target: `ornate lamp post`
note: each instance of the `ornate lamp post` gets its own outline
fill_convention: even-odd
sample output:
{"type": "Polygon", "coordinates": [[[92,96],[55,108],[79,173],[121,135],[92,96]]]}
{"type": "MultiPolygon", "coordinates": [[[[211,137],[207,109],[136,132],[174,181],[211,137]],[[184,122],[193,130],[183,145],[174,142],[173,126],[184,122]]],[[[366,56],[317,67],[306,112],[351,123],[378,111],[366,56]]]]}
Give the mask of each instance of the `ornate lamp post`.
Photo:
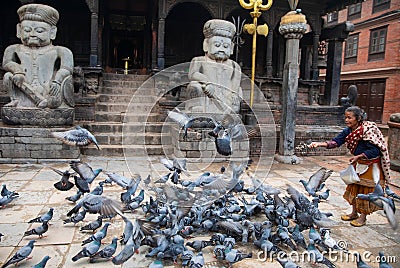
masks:
{"type": "Polygon", "coordinates": [[[262,11],[269,10],[272,5],[273,0],[268,0],[266,5],[262,4],[263,0],[249,0],[249,3],[245,2],[245,0],[238,0],[241,6],[246,9],[254,9],[249,13],[253,19],[253,23],[249,24],[245,24],[243,30],[249,34],[253,35],[252,52],[252,65],[251,80],[250,105],[251,108],[253,104],[254,92],[254,82],[255,72],[256,50],[256,41],[257,33],[261,35],[268,36],[268,27],[266,24],[258,26],[257,24],[257,20],[260,16],[262,11]]]}

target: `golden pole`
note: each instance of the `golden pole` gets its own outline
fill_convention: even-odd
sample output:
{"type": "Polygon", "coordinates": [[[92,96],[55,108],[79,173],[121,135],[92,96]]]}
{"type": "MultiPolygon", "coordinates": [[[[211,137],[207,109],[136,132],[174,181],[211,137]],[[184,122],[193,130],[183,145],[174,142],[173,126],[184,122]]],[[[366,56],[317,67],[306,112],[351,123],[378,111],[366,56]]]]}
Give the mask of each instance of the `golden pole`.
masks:
{"type": "Polygon", "coordinates": [[[260,10],[263,11],[268,10],[272,6],[273,0],[268,0],[267,4],[265,5],[262,4],[263,0],[249,0],[249,3],[246,3],[245,0],[238,0],[241,6],[246,9],[254,9],[250,14],[253,19],[253,24],[245,24],[243,28],[246,32],[253,35],[252,50],[252,61],[251,82],[250,103],[250,107],[253,107],[254,92],[255,68],[256,64],[256,47],[257,33],[262,35],[267,36],[268,32],[268,28],[266,24],[259,26],[257,24],[257,19],[261,14],[260,10]]]}

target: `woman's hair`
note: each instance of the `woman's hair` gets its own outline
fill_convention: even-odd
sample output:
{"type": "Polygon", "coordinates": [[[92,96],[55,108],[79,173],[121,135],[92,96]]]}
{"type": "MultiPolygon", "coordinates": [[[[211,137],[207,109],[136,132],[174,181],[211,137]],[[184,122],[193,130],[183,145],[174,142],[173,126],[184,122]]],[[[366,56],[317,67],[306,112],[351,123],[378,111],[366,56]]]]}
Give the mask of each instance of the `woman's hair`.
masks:
{"type": "Polygon", "coordinates": [[[360,122],[366,119],[367,116],[365,112],[360,107],[356,106],[351,106],[346,109],[345,112],[352,112],[356,118],[357,121],[360,122]]]}

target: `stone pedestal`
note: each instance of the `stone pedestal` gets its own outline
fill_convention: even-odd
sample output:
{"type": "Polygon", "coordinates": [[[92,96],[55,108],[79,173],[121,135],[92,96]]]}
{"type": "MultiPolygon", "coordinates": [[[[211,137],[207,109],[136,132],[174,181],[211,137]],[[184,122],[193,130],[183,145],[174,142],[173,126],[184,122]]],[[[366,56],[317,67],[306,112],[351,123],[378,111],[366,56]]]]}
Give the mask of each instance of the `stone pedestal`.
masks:
{"type": "Polygon", "coordinates": [[[56,128],[48,128],[25,126],[9,126],[0,122],[0,163],[22,163],[31,162],[36,163],[54,161],[66,161],[76,159],[80,156],[80,152],[79,148],[63,144],[62,142],[50,136],[50,132],[55,131],[65,131],[66,129],[58,127],[56,128]]]}
{"type": "Polygon", "coordinates": [[[392,114],[389,121],[388,122],[389,129],[388,134],[388,146],[389,154],[391,165],[390,164],[391,169],[400,172],[400,113],[395,113],[397,114],[392,114]]]}
{"type": "Polygon", "coordinates": [[[52,109],[30,108],[3,107],[2,109],[1,118],[4,123],[11,125],[21,125],[44,126],[55,126],[72,125],[74,120],[74,108],[60,108],[52,109]]]}

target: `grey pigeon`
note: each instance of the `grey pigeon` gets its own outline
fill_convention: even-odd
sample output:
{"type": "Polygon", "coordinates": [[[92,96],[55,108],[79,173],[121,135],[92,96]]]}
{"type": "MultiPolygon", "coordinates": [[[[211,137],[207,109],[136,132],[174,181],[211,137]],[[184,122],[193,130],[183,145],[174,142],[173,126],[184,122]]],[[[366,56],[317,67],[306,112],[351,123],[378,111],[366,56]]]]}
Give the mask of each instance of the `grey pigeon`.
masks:
{"type": "Polygon", "coordinates": [[[326,191],[319,194],[318,196],[319,200],[327,200],[329,196],[330,192],[330,189],[327,189],[326,191]]]}
{"type": "Polygon", "coordinates": [[[84,179],[79,176],[74,176],[74,178],[75,184],[79,191],[79,192],[84,193],[89,193],[90,191],[90,187],[88,182],[84,179]]]}
{"type": "Polygon", "coordinates": [[[79,222],[84,220],[83,219],[85,218],[86,214],[86,210],[84,209],[80,211],[74,215],[73,215],[69,218],[63,221],[64,224],[70,223],[74,223],[74,225],[79,222]]]}
{"type": "Polygon", "coordinates": [[[112,258],[114,253],[116,252],[117,246],[117,242],[118,238],[116,237],[115,236],[112,240],[111,244],[108,245],[99,251],[95,253],[96,254],[90,256],[89,262],[92,263],[102,260],[108,260],[112,258]]]}
{"type": "Polygon", "coordinates": [[[299,225],[297,223],[294,228],[292,233],[291,234],[292,238],[298,247],[299,246],[303,248],[303,249],[307,249],[307,247],[304,236],[303,235],[300,231],[299,229],[299,225]]]}
{"type": "Polygon", "coordinates": [[[193,256],[189,263],[189,267],[192,268],[199,268],[204,267],[204,259],[202,251],[201,253],[200,251],[197,255],[193,256]]]}
{"type": "Polygon", "coordinates": [[[121,241],[120,239],[121,244],[126,244],[131,237],[132,237],[133,231],[133,224],[127,217],[123,216],[122,217],[125,223],[125,225],[123,233],[121,236],[121,241]]]}
{"type": "Polygon", "coordinates": [[[82,258],[87,257],[89,257],[93,255],[100,249],[101,243],[100,241],[94,240],[88,244],[83,247],[81,251],[79,251],[76,255],[72,257],[72,261],[75,262],[82,258]]]}
{"type": "Polygon", "coordinates": [[[300,181],[303,185],[306,191],[312,196],[316,196],[316,192],[321,191],[324,186],[324,182],[329,178],[333,171],[331,170],[327,170],[326,168],[322,167],[309,178],[308,182],[301,180],[300,181]]]}
{"type": "Polygon", "coordinates": [[[17,250],[17,251],[7,262],[2,265],[2,268],[4,268],[12,264],[16,264],[16,265],[20,262],[25,259],[30,255],[32,251],[34,246],[35,240],[30,240],[28,244],[24,246],[17,250]]]}
{"type": "Polygon", "coordinates": [[[188,266],[190,261],[194,255],[193,251],[189,249],[186,250],[181,253],[182,267],[184,267],[188,266]]]}
{"type": "Polygon", "coordinates": [[[54,187],[58,190],[63,191],[67,191],[71,189],[74,185],[75,184],[69,181],[70,177],[74,175],[75,173],[68,172],[70,171],[68,170],[62,171],[54,168],[50,166],[44,165],[49,168],[61,176],[61,180],[55,183],[54,182],[54,187]]]}
{"type": "Polygon", "coordinates": [[[190,241],[186,243],[186,246],[188,246],[192,248],[196,251],[200,251],[204,248],[213,245],[213,243],[212,241],[202,240],[193,240],[195,241],[190,241]]]}
{"type": "Polygon", "coordinates": [[[80,228],[80,231],[90,231],[94,232],[95,231],[102,226],[102,216],[98,216],[97,219],[91,222],[86,225],[85,225],[80,228]]]}
{"type": "Polygon", "coordinates": [[[337,267],[329,260],[316,248],[313,240],[311,239],[310,238],[310,242],[307,248],[307,251],[312,260],[316,263],[321,263],[326,265],[327,267],[332,268],[337,267]]]}
{"type": "Polygon", "coordinates": [[[83,194],[79,189],[76,194],[65,198],[67,199],[67,200],[75,203],[75,202],[79,200],[83,194]]]}
{"type": "Polygon", "coordinates": [[[94,143],[99,151],[100,150],[99,145],[96,139],[92,133],[91,133],[86,129],[78,125],[73,129],[61,132],[51,132],[51,135],[56,138],[62,141],[63,143],[74,146],[85,146],[94,143]]]}
{"type": "Polygon", "coordinates": [[[132,179],[128,178],[125,177],[116,173],[109,172],[105,172],[106,175],[110,178],[112,182],[114,182],[118,185],[125,189],[130,185],[132,184],[133,177],[132,179]]]}
{"type": "Polygon", "coordinates": [[[36,218],[29,220],[28,223],[38,222],[40,223],[44,222],[48,222],[53,218],[53,214],[54,208],[50,208],[48,212],[36,218]]]}
{"type": "Polygon", "coordinates": [[[45,221],[41,223],[43,224],[27,231],[24,233],[24,237],[27,236],[34,235],[38,235],[40,239],[41,238],[42,238],[44,233],[48,231],[48,223],[49,222],[45,221]]]}
{"type": "Polygon", "coordinates": [[[67,216],[71,216],[73,214],[78,212],[81,207],[85,209],[88,213],[95,214],[97,213],[105,217],[113,218],[117,214],[122,214],[121,209],[120,211],[120,206],[117,202],[113,200],[103,196],[95,195],[89,193],[82,198],[67,214],[67,216]]]}
{"type": "Polygon", "coordinates": [[[126,187],[126,192],[121,193],[121,201],[126,204],[129,204],[132,200],[132,196],[135,195],[137,189],[141,181],[141,177],[137,175],[136,179],[132,179],[130,184],[126,187]]]}
{"type": "Polygon", "coordinates": [[[95,178],[99,175],[102,170],[101,168],[95,169],[94,169],[88,164],[84,162],[78,161],[71,161],[70,163],[70,167],[77,173],[78,173],[81,178],[85,180],[90,184],[92,183],[95,178]]]}
{"type": "Polygon", "coordinates": [[[132,237],[133,236],[131,236],[123,248],[119,253],[119,254],[112,258],[112,263],[115,265],[120,265],[122,264],[131,258],[134,254],[135,253],[134,248],[134,243],[132,237]]]}
{"type": "Polygon", "coordinates": [[[88,244],[89,243],[95,240],[101,242],[101,240],[105,238],[106,237],[108,228],[111,225],[108,221],[101,229],[92,235],[88,238],[82,241],[82,245],[88,244]]]}
{"type": "Polygon", "coordinates": [[[372,268],[362,260],[361,255],[357,252],[352,253],[354,254],[356,258],[357,268],[372,268]]]}
{"type": "Polygon", "coordinates": [[[398,196],[395,192],[390,189],[389,185],[386,185],[385,190],[386,195],[393,198],[400,200],[400,196],[398,196]]]}
{"type": "Polygon", "coordinates": [[[9,204],[15,199],[19,197],[19,195],[17,194],[10,194],[6,196],[2,196],[0,199],[0,207],[4,208],[5,207],[9,204]]]}
{"type": "Polygon", "coordinates": [[[33,268],[43,268],[45,267],[47,263],[50,258],[47,254],[46,256],[44,256],[42,260],[38,263],[35,265],[31,267],[33,268]]]}
{"type": "Polygon", "coordinates": [[[278,256],[277,260],[283,268],[302,268],[296,264],[288,258],[287,257],[285,258],[279,258],[278,256]]]}
{"type": "Polygon", "coordinates": [[[232,265],[233,264],[242,260],[245,258],[251,258],[252,256],[252,252],[248,253],[245,253],[235,249],[231,249],[230,251],[226,253],[225,259],[229,264],[230,268],[232,265]]]}
{"type": "Polygon", "coordinates": [[[19,194],[17,192],[8,190],[6,184],[3,184],[2,187],[1,191],[1,195],[2,197],[16,195],[18,196],[19,194]]]}

